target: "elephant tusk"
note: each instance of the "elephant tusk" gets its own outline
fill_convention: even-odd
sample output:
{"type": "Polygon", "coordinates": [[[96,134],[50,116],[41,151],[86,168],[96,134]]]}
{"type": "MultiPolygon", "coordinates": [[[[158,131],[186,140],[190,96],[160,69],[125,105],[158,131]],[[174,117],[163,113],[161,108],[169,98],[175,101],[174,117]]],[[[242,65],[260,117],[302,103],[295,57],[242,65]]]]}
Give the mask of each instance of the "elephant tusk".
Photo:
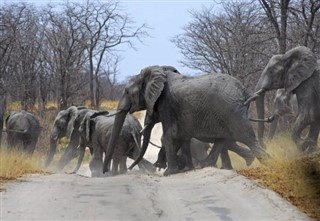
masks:
{"type": "Polygon", "coordinates": [[[118,114],[119,114],[125,110],[117,110],[116,112],[112,114],[105,115],[103,116],[110,117],[114,116],[118,114]]]}
{"type": "Polygon", "coordinates": [[[274,117],[275,119],[274,114],[264,119],[259,119],[249,118],[250,121],[257,122],[264,122],[271,123],[274,119],[274,117]]]}
{"type": "Polygon", "coordinates": [[[261,93],[265,92],[265,89],[261,89],[257,91],[252,95],[254,96],[252,96],[245,101],[244,104],[245,105],[249,104],[250,102],[254,100],[258,97],[259,97],[261,93]]]}
{"type": "Polygon", "coordinates": [[[140,131],[140,135],[143,134],[143,133],[146,129],[148,126],[149,125],[145,125],[143,129],[140,131]]]}
{"type": "Polygon", "coordinates": [[[162,148],[162,147],[158,145],[153,143],[154,142],[149,141],[149,143],[156,147],[161,148],[162,148]]]}

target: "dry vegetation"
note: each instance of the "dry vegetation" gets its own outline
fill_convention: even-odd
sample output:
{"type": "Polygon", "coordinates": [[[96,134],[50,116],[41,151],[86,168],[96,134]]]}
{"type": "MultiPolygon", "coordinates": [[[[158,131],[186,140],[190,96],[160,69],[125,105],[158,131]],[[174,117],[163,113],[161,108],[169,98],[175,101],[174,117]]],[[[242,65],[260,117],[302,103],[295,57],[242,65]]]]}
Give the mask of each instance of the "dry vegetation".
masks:
{"type": "Polygon", "coordinates": [[[294,144],[291,140],[289,134],[283,134],[277,136],[274,140],[267,143],[267,150],[273,156],[273,160],[267,166],[256,163],[248,169],[242,169],[237,172],[242,175],[255,180],[262,185],[276,192],[294,205],[299,209],[311,217],[320,220],[320,152],[319,150],[315,153],[303,156],[299,155],[294,144]]]}
{"type": "Polygon", "coordinates": [[[0,192],[2,189],[3,184],[7,182],[7,181],[14,180],[27,174],[34,173],[45,173],[47,172],[39,168],[39,160],[40,159],[39,155],[35,155],[32,157],[29,156],[20,152],[14,151],[9,151],[2,149],[0,151],[0,192]]]}

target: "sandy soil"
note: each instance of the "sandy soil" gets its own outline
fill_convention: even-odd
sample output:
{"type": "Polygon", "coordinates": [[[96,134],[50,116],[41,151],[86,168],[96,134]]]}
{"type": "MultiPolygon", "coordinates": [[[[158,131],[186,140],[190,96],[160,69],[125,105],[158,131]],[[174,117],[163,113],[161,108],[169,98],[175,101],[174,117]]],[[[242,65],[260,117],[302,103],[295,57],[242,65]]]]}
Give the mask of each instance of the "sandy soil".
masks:
{"type": "MultiPolygon", "coordinates": [[[[136,169],[125,174],[113,177],[97,178],[90,178],[90,173],[86,164],[78,174],[31,175],[21,180],[6,185],[6,192],[1,192],[1,209],[0,220],[190,220],[222,220],[226,221],[237,220],[282,220],[310,220],[307,216],[299,211],[289,203],[273,192],[260,186],[255,182],[238,175],[233,171],[229,171],[212,168],[201,169],[167,177],[163,177],[161,172],[151,173],[141,172],[136,169]]],[[[158,148],[150,146],[145,156],[149,161],[154,162],[157,156],[158,148]]],[[[161,128],[158,124],[153,132],[152,139],[154,143],[160,144],[161,128]]]]}

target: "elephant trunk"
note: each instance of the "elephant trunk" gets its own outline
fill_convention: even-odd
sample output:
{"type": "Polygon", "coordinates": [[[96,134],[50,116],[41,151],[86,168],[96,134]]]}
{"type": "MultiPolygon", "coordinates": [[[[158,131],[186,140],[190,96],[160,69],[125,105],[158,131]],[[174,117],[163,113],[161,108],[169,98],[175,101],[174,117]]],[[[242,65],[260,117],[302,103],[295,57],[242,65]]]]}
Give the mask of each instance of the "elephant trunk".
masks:
{"type": "Polygon", "coordinates": [[[56,151],[58,139],[53,137],[51,137],[50,140],[50,148],[48,152],[47,157],[45,164],[45,167],[48,167],[51,163],[53,159],[54,155],[56,151]]]}
{"type": "MultiPolygon", "coordinates": [[[[264,119],[265,112],[264,107],[264,100],[265,92],[263,92],[257,97],[256,101],[257,117],[260,119],[264,119]]],[[[263,145],[264,127],[264,122],[258,122],[258,137],[259,143],[263,146],[265,145],[263,145]]]]}
{"type": "Polygon", "coordinates": [[[131,103],[128,98],[124,95],[121,99],[117,109],[118,109],[114,122],[111,136],[108,145],[103,165],[103,173],[109,172],[108,171],[108,165],[109,165],[113,155],[115,147],[121,131],[123,125],[127,114],[129,112],[131,105],[131,103]]]}
{"type": "Polygon", "coordinates": [[[277,114],[274,115],[274,120],[272,122],[270,126],[268,137],[268,139],[271,139],[269,140],[273,139],[273,138],[275,134],[279,119],[279,115],[277,114]]]}
{"type": "Polygon", "coordinates": [[[154,126],[154,124],[152,123],[146,126],[143,132],[143,137],[144,135],[143,142],[139,155],[132,164],[129,168],[130,170],[139,163],[142,159],[146,151],[150,140],[151,132],[154,126]]]}

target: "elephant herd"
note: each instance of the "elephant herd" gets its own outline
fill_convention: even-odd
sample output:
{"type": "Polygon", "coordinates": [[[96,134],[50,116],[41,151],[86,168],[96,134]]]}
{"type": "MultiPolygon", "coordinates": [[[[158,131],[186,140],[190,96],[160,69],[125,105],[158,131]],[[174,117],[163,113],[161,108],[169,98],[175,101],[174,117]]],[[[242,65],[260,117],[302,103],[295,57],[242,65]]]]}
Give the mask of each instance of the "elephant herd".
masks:
{"type": "MultiPolygon", "coordinates": [[[[117,110],[113,111],[97,111],[82,107],[72,106],[58,113],[52,126],[50,138],[50,147],[45,162],[46,167],[50,165],[56,151],[58,140],[64,137],[69,137],[69,142],[65,151],[59,160],[58,165],[59,170],[63,169],[73,158],[78,157],[77,165],[73,172],[78,170],[82,162],[86,147],[90,148],[91,158],[89,165],[92,176],[101,176],[110,171],[113,175],[127,172],[126,162],[128,157],[134,160],[129,169],[137,165],[144,170],[153,171],[156,167],[165,169],[164,176],[190,170],[197,166],[215,166],[219,155],[221,158],[222,168],[233,169],[228,151],[233,151],[244,159],[247,165],[251,164],[256,157],[261,163],[267,163],[271,158],[264,147],[263,139],[264,135],[264,122],[273,120],[273,118],[265,119],[264,106],[264,95],[268,90],[278,89],[274,103],[273,117],[274,116],[269,137],[273,136],[279,116],[289,113],[294,113],[295,118],[292,131],[292,138],[301,152],[311,152],[316,150],[320,127],[320,63],[309,48],[301,46],[290,50],[285,54],[273,56],[263,71],[257,84],[255,93],[250,94],[241,82],[234,77],[224,74],[207,74],[195,77],[184,76],[175,68],[171,66],[150,66],[145,68],[137,75],[132,77],[127,84],[118,105],[117,110]],[[161,141],[162,145],[156,162],[152,164],[143,157],[150,143],[150,138],[153,127],[156,123],[161,123],[163,131],[161,141]],[[256,136],[252,126],[252,119],[248,116],[249,104],[255,100],[257,111],[258,131],[256,136]],[[146,110],[145,120],[143,129],[133,112],[146,110]],[[302,136],[303,132],[307,127],[308,135],[302,136]]],[[[20,146],[27,152],[32,154],[40,132],[39,122],[32,114],[23,111],[11,113],[5,122],[8,138],[8,146],[20,146]]],[[[4,115],[1,107],[0,114],[4,115]]]]}

